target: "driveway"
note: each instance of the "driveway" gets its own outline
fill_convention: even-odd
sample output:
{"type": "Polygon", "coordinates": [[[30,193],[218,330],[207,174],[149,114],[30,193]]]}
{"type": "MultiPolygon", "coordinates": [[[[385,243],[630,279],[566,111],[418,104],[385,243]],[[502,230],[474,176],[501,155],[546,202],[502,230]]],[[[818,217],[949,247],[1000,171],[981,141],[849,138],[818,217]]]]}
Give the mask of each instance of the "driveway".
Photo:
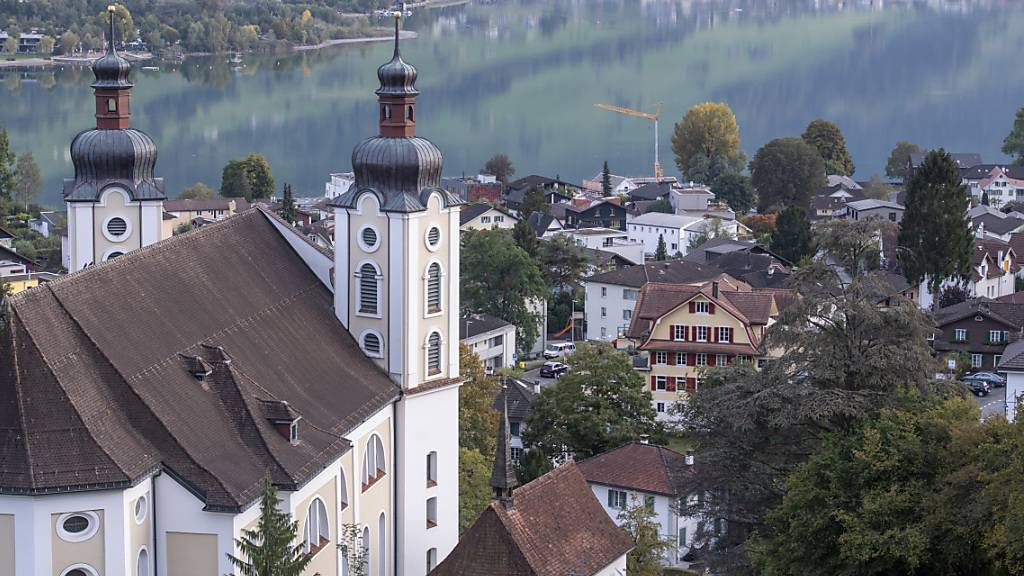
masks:
{"type": "Polygon", "coordinates": [[[1004,387],[994,387],[987,396],[980,397],[973,395],[971,396],[978,404],[981,409],[983,420],[996,415],[1005,415],[1005,396],[1006,388],[1004,387]]]}

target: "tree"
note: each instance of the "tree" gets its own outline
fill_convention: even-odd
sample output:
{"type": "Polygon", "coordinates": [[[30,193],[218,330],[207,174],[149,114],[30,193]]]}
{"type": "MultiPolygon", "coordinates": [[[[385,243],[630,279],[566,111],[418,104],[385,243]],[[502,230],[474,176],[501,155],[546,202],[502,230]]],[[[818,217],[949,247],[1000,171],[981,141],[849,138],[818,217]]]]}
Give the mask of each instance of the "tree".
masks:
{"type": "Polygon", "coordinates": [[[955,283],[944,286],[941,290],[938,301],[938,307],[943,308],[964,302],[970,297],[970,292],[965,284],[961,283],[955,283]]]}
{"type": "MultiPolygon", "coordinates": [[[[137,37],[137,30],[130,12],[123,4],[114,4],[115,9],[114,16],[115,38],[122,43],[134,41],[137,37]]],[[[106,9],[98,15],[103,25],[102,29],[106,31],[110,21],[110,15],[106,9]]],[[[111,42],[111,39],[106,40],[111,42]]]]}
{"type": "Polygon", "coordinates": [[[56,42],[54,38],[48,35],[44,35],[40,40],[39,45],[39,51],[40,53],[48,55],[53,53],[56,42]]]}
{"type": "Polygon", "coordinates": [[[583,248],[579,246],[567,235],[559,234],[548,240],[540,242],[538,257],[540,268],[549,287],[556,291],[568,290],[579,285],[582,278],[589,266],[589,259],[583,248]]]}
{"type": "Polygon", "coordinates": [[[660,526],[657,520],[657,516],[652,506],[648,506],[646,502],[641,501],[637,495],[633,494],[630,503],[617,514],[618,522],[622,529],[626,531],[633,543],[633,549],[628,553],[626,573],[632,576],[662,576],[662,560],[666,554],[673,549],[673,542],[660,534],[660,526]]]}
{"type": "Polygon", "coordinates": [[[497,180],[503,184],[507,184],[510,177],[515,174],[515,169],[511,161],[507,155],[503,153],[497,153],[485,163],[482,172],[495,176],[497,180]]]}
{"type": "Polygon", "coordinates": [[[269,198],[273,195],[275,187],[275,181],[268,162],[263,156],[254,153],[241,160],[231,160],[225,167],[222,174],[221,195],[227,197],[244,197],[250,202],[255,199],[269,198]]]}
{"type": "Polygon", "coordinates": [[[710,158],[701,153],[696,154],[691,157],[687,178],[693,181],[702,183],[712,187],[716,185],[719,179],[726,175],[741,173],[747,164],[746,154],[738,151],[735,155],[727,157],[716,157],[710,158]]]}
{"type": "Polygon", "coordinates": [[[788,206],[797,206],[805,209],[809,208],[811,195],[826,183],[825,166],[817,150],[799,138],[779,138],[771,141],[757,151],[750,165],[753,186],[757,192],[759,212],[765,212],[781,210],[788,206]]]}
{"type": "Polygon", "coordinates": [[[249,200],[252,198],[252,187],[246,169],[245,163],[240,160],[232,160],[223,168],[220,194],[225,197],[243,197],[249,200]]]}
{"type": "Polygon", "coordinates": [[[611,175],[609,169],[608,162],[604,161],[601,177],[602,192],[604,197],[608,197],[612,195],[613,191],[611,181],[611,175]]]}
{"type": "Polygon", "coordinates": [[[17,158],[15,174],[16,182],[14,196],[14,200],[23,205],[27,212],[30,201],[41,193],[42,189],[42,177],[38,166],[31,152],[26,152],[17,158]]]}
{"type": "Polygon", "coordinates": [[[536,258],[539,248],[539,241],[533,228],[527,218],[520,218],[513,229],[513,238],[516,244],[532,257],[536,258]]]}
{"type": "Polygon", "coordinates": [[[296,219],[296,207],[291,185],[286,182],[283,187],[283,194],[281,214],[282,218],[291,224],[294,224],[296,219]]]}
{"type": "Polygon", "coordinates": [[[674,213],[674,209],[670,201],[666,198],[662,198],[649,204],[646,211],[648,213],[653,212],[670,214],[674,213]]]}
{"type": "Polygon", "coordinates": [[[362,541],[362,527],[355,524],[343,524],[340,529],[340,536],[337,547],[343,558],[347,560],[348,576],[368,576],[369,550],[367,543],[362,541]]]}
{"type": "Polygon", "coordinates": [[[17,34],[11,33],[7,39],[4,42],[3,46],[5,51],[12,54],[18,52],[18,38],[17,34]]]}
{"type": "Polygon", "coordinates": [[[215,195],[215,191],[213,190],[204,183],[200,181],[184,189],[178,196],[179,199],[212,199],[215,195]]]}
{"type": "Polygon", "coordinates": [[[700,155],[709,162],[717,160],[727,160],[740,154],[739,149],[740,142],[738,125],[733,113],[727,104],[706,102],[692,107],[686,112],[682,121],[675,124],[672,139],[672,147],[678,169],[692,180],[696,180],[692,174],[694,156],[700,155]]]}
{"type": "Polygon", "coordinates": [[[60,44],[63,54],[68,55],[72,54],[80,44],[81,40],[79,36],[72,31],[68,30],[63,33],[60,37],[60,44]]]}
{"type": "Polygon", "coordinates": [[[656,261],[663,261],[668,259],[668,256],[666,243],[662,234],[659,234],[658,245],[657,243],[655,254],[654,256],[656,261]]]}
{"type": "Polygon", "coordinates": [[[262,155],[253,153],[246,157],[245,161],[246,165],[246,171],[250,179],[253,198],[257,199],[266,198],[273,196],[275,188],[275,181],[268,161],[262,155]]]}
{"type": "Polygon", "coordinates": [[[460,375],[465,380],[459,391],[459,443],[460,447],[474,450],[485,455],[493,455],[495,451],[496,435],[500,414],[494,407],[495,398],[499,392],[498,380],[485,375],[483,365],[478,356],[467,346],[459,344],[460,360],[460,375]]]}
{"type": "Polygon", "coordinates": [[[962,185],[959,169],[949,154],[942,149],[929,152],[907,186],[904,217],[901,222],[898,243],[898,254],[904,273],[913,285],[925,280],[931,293],[936,294],[944,281],[949,278],[968,278],[971,273],[971,260],[973,248],[973,237],[966,212],[969,204],[967,189],[962,185]]]}
{"type": "Polygon", "coordinates": [[[522,453],[519,464],[516,467],[517,479],[520,485],[524,485],[533,480],[542,476],[553,469],[553,465],[550,459],[545,456],[540,450],[528,450],[522,453]]]}
{"type": "Polygon", "coordinates": [[[255,529],[243,529],[241,538],[234,539],[239,551],[239,557],[227,553],[228,559],[242,576],[298,576],[303,573],[313,557],[305,552],[303,542],[293,545],[297,532],[296,523],[291,520],[291,515],[278,509],[281,501],[277,495],[277,488],[266,480],[260,505],[260,516],[255,529]]]}
{"type": "Polygon", "coordinates": [[[756,199],[750,177],[735,172],[731,172],[722,175],[717,178],[711,188],[717,201],[725,202],[736,213],[747,213],[754,205],[756,199]]]}
{"type": "Polygon", "coordinates": [[[846,147],[845,140],[841,131],[834,123],[821,119],[816,119],[809,124],[802,136],[803,140],[816,149],[824,162],[826,174],[833,175],[851,176],[855,170],[853,161],[846,147]]]}
{"type": "Polygon", "coordinates": [[[1020,165],[1024,165],[1024,106],[1017,111],[1012,131],[1005,138],[1001,149],[1003,153],[1011,156],[1015,156],[1014,163],[1020,165]]]}
{"type": "Polygon", "coordinates": [[[983,191],[981,200],[981,204],[987,206],[991,205],[990,204],[990,199],[987,191],[983,191]]]}
{"type": "Polygon", "coordinates": [[[644,383],[643,377],[633,369],[629,356],[605,343],[581,343],[574,354],[568,359],[571,369],[554,384],[544,389],[534,397],[531,414],[525,424],[524,441],[530,450],[538,450],[549,458],[571,456],[578,460],[598,454],[636,439],[642,434],[651,434],[653,443],[663,440],[665,435],[652,406],[650,390],[644,383]]]}
{"type": "Polygon", "coordinates": [[[889,178],[900,181],[906,180],[911,153],[925,152],[919,145],[906,141],[899,141],[890,154],[886,164],[885,173],[889,178]]]}
{"type": "Polygon", "coordinates": [[[880,176],[875,172],[869,179],[863,189],[865,197],[886,201],[888,201],[890,197],[890,187],[882,181],[880,176]]]}
{"type": "Polygon", "coordinates": [[[176,226],[173,232],[173,235],[177,235],[185,233],[190,231],[194,229],[194,225],[190,222],[186,222],[176,226]]]}
{"type": "Polygon", "coordinates": [[[15,154],[11,150],[8,135],[6,128],[0,128],[0,200],[10,200],[14,198],[16,191],[16,187],[17,181],[15,169],[15,154]]]}
{"type": "Polygon", "coordinates": [[[487,506],[491,499],[491,493],[490,478],[493,466],[493,456],[485,456],[476,450],[460,447],[459,452],[459,530],[460,534],[472,525],[487,506]]]}
{"type": "Polygon", "coordinates": [[[874,267],[879,252],[878,235],[891,232],[895,225],[877,220],[852,221],[842,220],[821,223],[814,238],[822,256],[808,261],[790,276],[791,287],[802,296],[784,309],[761,343],[761,350],[772,350],[774,358],[759,369],[746,362],[708,370],[698,391],[676,407],[680,427],[696,445],[698,466],[678,482],[677,494],[706,494],[702,500],[684,503],[680,515],[700,517],[712,525],[720,519],[729,529],[715,543],[708,556],[713,573],[750,571],[745,542],[749,534],[766,529],[766,513],[783,502],[785,477],[813,456],[828,434],[846,435],[885,408],[893,407],[903,393],[932,391],[931,377],[937,370],[927,338],[934,325],[922,310],[914,304],[879,306],[880,295],[889,294],[886,273],[874,267]]]}
{"type": "Polygon", "coordinates": [[[528,219],[530,215],[535,212],[545,214],[548,212],[549,206],[547,200],[547,195],[543,189],[539,187],[533,186],[528,189],[524,196],[523,203],[520,212],[521,219],[528,219]]]}
{"type": "Polygon", "coordinates": [[[514,324],[517,329],[517,347],[520,354],[531,350],[539,332],[538,324],[542,317],[539,313],[534,311],[550,294],[536,261],[513,241],[510,234],[502,229],[470,232],[463,238],[461,269],[463,312],[474,313],[487,313],[514,324]]]}
{"type": "Polygon", "coordinates": [[[811,228],[805,210],[796,206],[789,206],[778,215],[776,227],[771,236],[771,249],[779,255],[793,263],[797,263],[804,257],[812,254],[812,239],[811,228]]]}
{"type": "Polygon", "coordinates": [[[688,252],[698,248],[704,244],[710,239],[725,236],[731,236],[726,230],[723,225],[721,219],[717,218],[711,218],[705,220],[702,224],[701,233],[691,236],[688,242],[687,247],[688,252]]]}

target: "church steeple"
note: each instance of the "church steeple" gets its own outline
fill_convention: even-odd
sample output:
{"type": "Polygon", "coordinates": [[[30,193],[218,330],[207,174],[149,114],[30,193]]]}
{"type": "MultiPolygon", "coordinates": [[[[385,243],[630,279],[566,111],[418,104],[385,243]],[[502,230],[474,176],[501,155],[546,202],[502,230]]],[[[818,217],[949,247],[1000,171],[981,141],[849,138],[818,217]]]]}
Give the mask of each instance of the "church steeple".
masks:
{"type": "Polygon", "coordinates": [[[415,67],[407,63],[401,58],[400,47],[400,12],[394,12],[395,28],[394,51],[393,58],[378,69],[379,89],[375,92],[378,96],[380,112],[379,125],[379,133],[381,137],[406,138],[415,137],[415,100],[419,92],[415,86],[417,71],[415,67]]]}
{"type": "Polygon", "coordinates": [[[128,61],[116,53],[114,45],[114,28],[115,8],[112,4],[107,10],[109,18],[108,41],[107,53],[92,64],[95,81],[91,86],[95,89],[97,129],[104,130],[126,129],[130,127],[130,94],[133,84],[128,80],[131,66],[128,61]]]}
{"type": "Polygon", "coordinates": [[[496,449],[494,465],[490,481],[493,491],[492,499],[497,500],[507,509],[511,509],[513,505],[513,490],[518,484],[513,464],[509,434],[508,407],[508,384],[503,382],[502,391],[502,405],[497,436],[496,449]]]}

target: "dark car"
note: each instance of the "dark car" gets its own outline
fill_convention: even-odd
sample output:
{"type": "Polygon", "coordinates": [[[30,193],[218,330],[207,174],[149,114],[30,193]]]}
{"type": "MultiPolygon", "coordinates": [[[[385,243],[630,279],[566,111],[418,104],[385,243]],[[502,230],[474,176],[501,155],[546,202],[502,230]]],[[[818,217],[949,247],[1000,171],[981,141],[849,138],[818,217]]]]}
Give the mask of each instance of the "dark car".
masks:
{"type": "Polygon", "coordinates": [[[1005,385],[1005,377],[992,372],[975,372],[964,376],[964,381],[971,381],[978,380],[987,382],[990,387],[1001,387],[1005,385]]]}
{"type": "Polygon", "coordinates": [[[557,378],[568,371],[569,366],[563,363],[557,362],[545,362],[540,369],[540,376],[548,378],[557,378]]]}
{"type": "Polygon", "coordinates": [[[990,391],[990,386],[988,382],[982,379],[972,379],[965,377],[964,381],[970,388],[972,393],[978,396],[987,396],[990,391]]]}

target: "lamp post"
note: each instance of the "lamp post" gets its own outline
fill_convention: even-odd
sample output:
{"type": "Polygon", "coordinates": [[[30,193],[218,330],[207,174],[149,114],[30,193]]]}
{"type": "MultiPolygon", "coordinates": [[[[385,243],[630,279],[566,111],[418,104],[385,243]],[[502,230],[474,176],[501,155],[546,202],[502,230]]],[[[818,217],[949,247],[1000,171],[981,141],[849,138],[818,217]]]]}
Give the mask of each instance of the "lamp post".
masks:
{"type": "Polygon", "coordinates": [[[575,322],[575,306],[577,301],[574,297],[571,301],[570,336],[570,342],[574,344],[576,327],[575,322]]]}

